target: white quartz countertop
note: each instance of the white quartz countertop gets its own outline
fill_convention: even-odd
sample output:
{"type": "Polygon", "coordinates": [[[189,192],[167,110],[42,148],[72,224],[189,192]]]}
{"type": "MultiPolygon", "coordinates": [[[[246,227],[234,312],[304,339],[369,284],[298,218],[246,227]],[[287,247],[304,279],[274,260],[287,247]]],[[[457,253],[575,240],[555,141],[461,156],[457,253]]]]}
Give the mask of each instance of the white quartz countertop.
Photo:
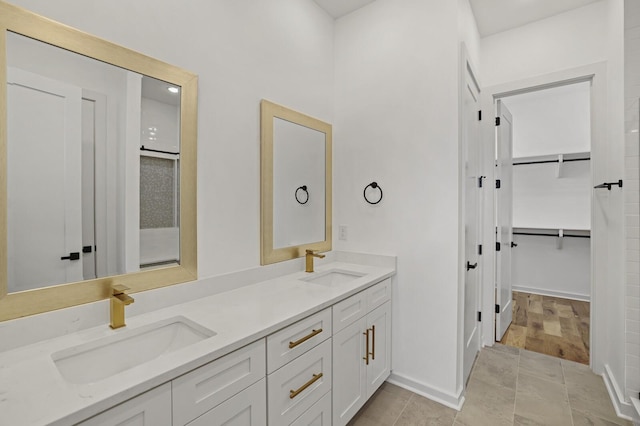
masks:
{"type": "Polygon", "coordinates": [[[83,420],[261,338],[331,305],[395,274],[395,269],[337,262],[333,262],[316,268],[316,275],[328,270],[339,269],[357,272],[363,276],[343,284],[328,286],[302,281],[312,275],[304,272],[295,273],[204,298],[133,317],[126,318],[127,327],[112,331],[107,324],[0,353],[0,426],[31,425],[71,425],[83,420]],[[218,334],[211,337],[94,383],[84,384],[70,384],[61,376],[51,356],[58,351],[120,333],[127,333],[136,328],[181,315],[218,334]]]}

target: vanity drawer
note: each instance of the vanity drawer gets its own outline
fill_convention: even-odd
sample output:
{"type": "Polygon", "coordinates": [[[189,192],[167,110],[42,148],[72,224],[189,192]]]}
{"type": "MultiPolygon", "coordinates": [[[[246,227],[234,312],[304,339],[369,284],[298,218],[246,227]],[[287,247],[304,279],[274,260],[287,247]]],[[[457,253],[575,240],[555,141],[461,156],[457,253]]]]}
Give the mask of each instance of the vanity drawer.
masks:
{"type": "Polygon", "coordinates": [[[290,426],[331,426],[332,417],[331,406],[331,392],[328,392],[308,410],[292,423],[290,426]]]}
{"type": "Polygon", "coordinates": [[[225,401],[231,397],[264,377],[266,370],[265,359],[266,355],[264,338],[188,373],[172,381],[173,413],[173,426],[182,426],[225,401]]]}
{"type": "Polygon", "coordinates": [[[324,395],[331,390],[332,378],[331,354],[332,350],[331,340],[330,338],[268,376],[267,380],[268,398],[268,416],[270,425],[288,425],[309,409],[324,395]]]}
{"type": "Polygon", "coordinates": [[[363,316],[367,313],[367,291],[362,291],[338,303],[333,306],[333,334],[335,334],[363,316]]]}
{"type": "Polygon", "coordinates": [[[297,322],[267,337],[267,371],[269,374],[291,361],[331,336],[332,326],[331,307],[324,310],[297,322]]]}
{"type": "Polygon", "coordinates": [[[228,425],[239,426],[267,426],[266,399],[266,379],[263,379],[236,395],[189,423],[188,426],[224,426],[228,425]]]}
{"type": "Polygon", "coordinates": [[[367,296],[367,311],[371,311],[379,306],[380,306],[390,300],[391,300],[391,278],[388,278],[383,281],[373,286],[366,290],[367,296]]]}

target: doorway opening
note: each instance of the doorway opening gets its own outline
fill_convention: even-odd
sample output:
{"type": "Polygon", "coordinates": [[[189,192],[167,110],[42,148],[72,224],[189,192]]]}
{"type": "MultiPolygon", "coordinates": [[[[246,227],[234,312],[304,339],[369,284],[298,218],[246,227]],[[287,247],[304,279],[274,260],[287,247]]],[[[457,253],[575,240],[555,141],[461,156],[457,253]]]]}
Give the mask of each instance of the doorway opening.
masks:
{"type": "Polygon", "coordinates": [[[496,299],[495,340],[505,344],[586,364],[590,362],[591,239],[592,183],[591,162],[591,80],[521,91],[496,98],[496,132],[495,155],[496,179],[494,220],[496,232],[496,299]]]}

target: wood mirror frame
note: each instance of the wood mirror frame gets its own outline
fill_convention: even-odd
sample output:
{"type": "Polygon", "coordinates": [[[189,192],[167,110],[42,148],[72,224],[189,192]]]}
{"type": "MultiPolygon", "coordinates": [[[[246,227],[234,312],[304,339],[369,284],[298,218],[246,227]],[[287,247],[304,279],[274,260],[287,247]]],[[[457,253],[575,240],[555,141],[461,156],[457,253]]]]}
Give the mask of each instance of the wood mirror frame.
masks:
{"type": "Polygon", "coordinates": [[[197,202],[196,146],[197,142],[197,76],[192,73],[35,14],[24,9],[0,1],[0,254],[0,321],[3,321],[101,300],[109,297],[111,286],[116,283],[126,285],[133,293],[190,281],[197,280],[197,232],[196,228],[197,202]],[[180,249],[180,264],[161,268],[54,286],[8,294],[7,253],[7,67],[6,49],[7,32],[16,33],[91,58],[164,81],[181,87],[180,122],[180,249]]]}
{"type": "Polygon", "coordinates": [[[305,249],[310,249],[322,252],[330,251],[332,247],[332,125],[325,122],[266,100],[261,100],[261,264],[265,265],[305,256],[305,249]],[[325,134],[325,224],[324,229],[326,238],[322,241],[312,241],[297,245],[279,248],[274,248],[274,124],[274,118],[277,118],[315,130],[325,134]]]}

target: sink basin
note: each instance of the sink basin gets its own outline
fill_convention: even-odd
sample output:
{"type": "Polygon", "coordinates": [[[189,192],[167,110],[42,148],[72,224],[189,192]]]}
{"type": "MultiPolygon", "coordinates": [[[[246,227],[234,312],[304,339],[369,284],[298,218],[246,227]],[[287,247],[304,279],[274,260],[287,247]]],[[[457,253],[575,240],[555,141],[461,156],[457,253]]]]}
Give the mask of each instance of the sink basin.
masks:
{"type": "Polygon", "coordinates": [[[80,384],[93,383],[112,376],[162,356],[216,335],[216,333],[184,317],[175,317],[133,329],[120,331],[113,335],[54,353],[52,358],[57,368],[65,380],[71,383],[80,384]]]}
{"type": "Polygon", "coordinates": [[[365,274],[357,272],[341,270],[330,270],[316,273],[308,277],[302,278],[303,281],[309,282],[326,286],[338,286],[349,282],[364,276],[365,274]]]}

